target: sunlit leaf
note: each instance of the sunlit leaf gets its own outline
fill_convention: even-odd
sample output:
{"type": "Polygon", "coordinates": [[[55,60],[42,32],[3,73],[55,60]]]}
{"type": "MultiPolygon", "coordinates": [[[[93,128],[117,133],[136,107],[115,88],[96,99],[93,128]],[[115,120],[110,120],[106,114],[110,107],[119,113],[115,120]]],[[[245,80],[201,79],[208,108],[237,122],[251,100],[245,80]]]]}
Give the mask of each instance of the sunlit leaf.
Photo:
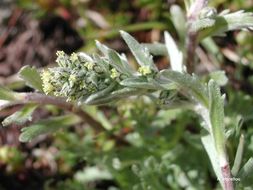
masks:
{"type": "Polygon", "coordinates": [[[123,31],[120,31],[122,37],[125,41],[130,49],[132,53],[135,57],[140,66],[148,66],[152,68],[153,70],[157,71],[157,69],[153,61],[153,59],[152,55],[151,55],[146,47],[138,42],[129,34],[123,31]]]}

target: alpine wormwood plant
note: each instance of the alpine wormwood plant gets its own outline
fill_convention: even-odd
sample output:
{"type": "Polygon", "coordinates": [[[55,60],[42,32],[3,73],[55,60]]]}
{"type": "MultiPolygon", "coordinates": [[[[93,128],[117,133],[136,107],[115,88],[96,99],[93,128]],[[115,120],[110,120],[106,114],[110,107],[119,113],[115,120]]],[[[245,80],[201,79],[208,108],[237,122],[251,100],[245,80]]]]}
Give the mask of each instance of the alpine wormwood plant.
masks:
{"type": "MultiPolygon", "coordinates": [[[[84,105],[99,105],[112,103],[120,99],[135,95],[144,95],[149,96],[162,107],[168,109],[182,107],[189,109],[197,113],[203,121],[202,125],[204,130],[201,140],[209,157],[216,175],[221,185],[224,190],[232,190],[237,184],[232,180],[236,178],[245,177],[253,167],[251,159],[241,169],[242,144],[239,144],[233,168],[231,173],[226,147],[227,136],[224,121],[224,95],[220,93],[219,81],[211,79],[208,83],[202,82],[200,78],[194,74],[196,60],[193,56],[198,45],[205,38],[217,35],[222,35],[227,31],[253,27],[253,14],[242,11],[231,13],[226,10],[218,14],[216,9],[207,6],[208,1],[202,0],[185,0],[187,15],[186,17],[178,6],[174,5],[171,9],[172,21],[179,35],[179,45],[167,31],[164,36],[165,44],[140,44],[128,33],[121,31],[121,35],[133,54],[140,67],[136,70],[132,68],[124,54],[120,54],[98,42],[95,43],[102,54],[89,55],[84,53],[74,53],[69,56],[61,51],[57,52],[57,61],[58,66],[45,69],[38,75],[38,71],[32,68],[26,67],[21,70],[20,75],[28,84],[42,93],[16,93],[1,87],[0,96],[4,101],[0,107],[4,108],[14,104],[26,104],[24,108],[5,119],[3,125],[8,125],[19,120],[21,124],[30,119],[33,111],[41,104],[53,104],[72,112],[78,116],[68,115],[41,122],[34,126],[23,128],[20,141],[28,141],[39,135],[54,131],[59,128],[49,128],[49,124],[67,126],[80,122],[80,118],[85,118],[87,122],[93,120],[79,108],[84,105]],[[159,71],[153,60],[152,54],[169,56],[171,68],[159,71]],[[185,23],[178,24],[178,19],[185,23]]],[[[218,74],[224,78],[224,72],[219,70],[218,74]]]]}

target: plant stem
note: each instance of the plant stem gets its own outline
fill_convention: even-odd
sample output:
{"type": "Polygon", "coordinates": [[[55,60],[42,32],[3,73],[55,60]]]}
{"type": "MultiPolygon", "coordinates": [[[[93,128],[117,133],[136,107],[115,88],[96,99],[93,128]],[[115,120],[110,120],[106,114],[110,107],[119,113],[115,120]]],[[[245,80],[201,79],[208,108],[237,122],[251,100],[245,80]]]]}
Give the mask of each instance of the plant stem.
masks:
{"type": "MultiPolygon", "coordinates": [[[[20,93],[20,95],[19,100],[15,103],[17,104],[36,103],[41,105],[45,105],[49,104],[57,106],[60,108],[61,108],[77,115],[81,118],[85,120],[90,126],[94,127],[96,131],[100,133],[105,131],[105,129],[101,124],[88,114],[80,107],[73,105],[72,103],[66,102],[66,99],[57,97],[49,96],[38,93],[20,93]]],[[[123,139],[122,138],[121,136],[113,135],[115,134],[110,134],[110,137],[114,139],[119,143],[122,145],[129,145],[129,143],[123,139]]]]}
{"type": "Polygon", "coordinates": [[[187,20],[188,26],[187,26],[186,45],[186,65],[188,73],[190,73],[190,74],[194,72],[195,55],[195,51],[197,46],[197,32],[191,30],[191,27],[192,23],[196,21],[200,12],[203,8],[207,6],[208,0],[196,0],[191,6],[188,12],[187,20]]]}
{"type": "Polygon", "coordinates": [[[104,128],[100,123],[95,120],[89,115],[79,107],[76,106],[71,103],[65,102],[67,101],[63,98],[58,98],[41,94],[39,93],[22,93],[23,103],[28,103],[33,102],[38,104],[43,105],[49,104],[57,106],[61,108],[70,112],[74,113],[82,118],[88,123],[95,128],[99,132],[104,130],[104,128]]]}
{"type": "Polygon", "coordinates": [[[222,180],[223,180],[225,190],[234,190],[233,182],[231,176],[230,168],[228,162],[227,164],[221,167],[222,174],[223,178],[222,180]]]}

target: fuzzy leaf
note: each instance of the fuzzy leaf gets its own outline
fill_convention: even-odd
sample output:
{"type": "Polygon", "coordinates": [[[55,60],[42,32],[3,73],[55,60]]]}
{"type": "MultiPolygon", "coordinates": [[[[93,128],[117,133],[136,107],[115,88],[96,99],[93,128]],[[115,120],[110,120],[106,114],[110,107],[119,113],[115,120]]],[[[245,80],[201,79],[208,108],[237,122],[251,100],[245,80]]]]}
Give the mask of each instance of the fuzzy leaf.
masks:
{"type": "Polygon", "coordinates": [[[223,180],[221,179],[223,179],[219,163],[218,157],[215,146],[214,147],[214,143],[211,135],[208,135],[201,137],[202,144],[203,144],[206,151],[210,160],[215,173],[221,184],[223,187],[224,189],[224,185],[225,184],[221,183],[223,180]]]}
{"type": "MultiPolygon", "coordinates": [[[[253,13],[247,13],[243,11],[238,11],[234,13],[225,14],[221,15],[221,14],[213,18],[215,20],[215,24],[200,31],[199,34],[198,38],[199,40],[200,41],[206,37],[211,36],[218,35],[228,31],[241,29],[253,27],[253,13]]],[[[197,28],[197,24],[195,23],[196,28],[197,28]]]]}
{"type": "Polygon", "coordinates": [[[39,91],[43,92],[42,81],[42,80],[39,73],[36,69],[36,68],[28,66],[24,66],[19,72],[20,77],[25,81],[27,85],[39,91]]]}
{"type": "Polygon", "coordinates": [[[74,115],[67,115],[65,116],[61,116],[49,118],[50,119],[41,120],[34,124],[28,127],[25,127],[21,129],[21,134],[19,138],[20,141],[23,142],[27,142],[32,140],[40,135],[45,134],[52,133],[62,128],[65,128],[76,124],[80,122],[81,120],[78,116],[74,115]]]}
{"type": "Polygon", "coordinates": [[[183,72],[184,68],[183,63],[183,55],[181,51],[179,49],[176,43],[169,33],[167,32],[165,32],[165,43],[168,53],[170,59],[170,63],[172,70],[180,72],[183,72]]]}
{"type": "Polygon", "coordinates": [[[85,104],[93,104],[92,102],[96,101],[98,99],[102,99],[107,98],[114,88],[115,88],[116,84],[117,83],[111,83],[108,87],[98,92],[91,95],[85,100],[85,104]]]}
{"type": "Polygon", "coordinates": [[[223,86],[227,84],[228,80],[228,79],[224,71],[214,71],[216,72],[212,72],[211,71],[210,76],[219,86],[223,86]]]}
{"type": "Polygon", "coordinates": [[[114,67],[120,72],[129,75],[127,76],[131,76],[134,72],[134,71],[126,61],[114,50],[110,49],[108,49],[109,63],[110,64],[114,67]]]}
{"type": "Polygon", "coordinates": [[[168,70],[164,70],[160,72],[160,77],[158,82],[165,83],[174,83],[179,87],[183,89],[188,93],[189,92],[192,97],[198,101],[199,101],[206,107],[208,107],[208,96],[207,91],[205,87],[200,81],[200,80],[195,77],[185,73],[185,74],[180,73],[180,72],[168,70]]]}
{"type": "Polygon", "coordinates": [[[91,105],[101,105],[111,103],[119,100],[123,98],[125,98],[136,95],[140,95],[145,94],[146,90],[137,89],[133,88],[125,88],[118,90],[114,91],[106,96],[95,98],[97,99],[90,99],[90,100],[85,102],[86,104],[91,105]]]}
{"type": "Polygon", "coordinates": [[[143,45],[138,42],[129,34],[123,31],[120,31],[122,37],[125,41],[130,49],[132,53],[135,57],[140,66],[148,66],[152,68],[152,69],[156,71],[158,70],[153,61],[153,58],[148,49],[143,45]]]}
{"type": "Polygon", "coordinates": [[[145,78],[139,78],[135,77],[137,78],[129,78],[125,79],[120,82],[121,85],[133,88],[152,89],[155,90],[163,89],[156,81],[152,80],[149,81],[145,78]]]}
{"type": "Polygon", "coordinates": [[[226,158],[225,147],[225,138],[224,119],[224,100],[222,96],[221,97],[220,89],[218,85],[214,80],[210,80],[208,84],[209,100],[209,114],[212,130],[212,132],[216,149],[219,157],[222,158],[226,158]]]}
{"type": "Polygon", "coordinates": [[[236,176],[237,175],[240,168],[240,167],[242,160],[244,148],[244,135],[241,135],[238,146],[234,162],[231,172],[232,172],[233,176],[236,176]]]}
{"type": "Polygon", "coordinates": [[[14,123],[18,125],[21,125],[28,121],[29,121],[33,118],[31,117],[33,113],[38,106],[39,105],[32,104],[28,104],[23,107],[23,108],[9,116],[10,117],[5,118],[3,122],[2,121],[3,126],[6,126],[14,123]]]}

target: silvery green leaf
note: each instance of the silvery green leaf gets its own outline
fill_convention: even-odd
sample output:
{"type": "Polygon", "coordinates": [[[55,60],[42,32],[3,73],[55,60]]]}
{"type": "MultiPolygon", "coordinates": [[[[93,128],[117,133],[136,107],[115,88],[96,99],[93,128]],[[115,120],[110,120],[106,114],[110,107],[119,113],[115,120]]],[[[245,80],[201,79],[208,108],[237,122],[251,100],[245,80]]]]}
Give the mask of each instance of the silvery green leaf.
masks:
{"type": "Polygon", "coordinates": [[[252,185],[252,180],[253,176],[252,178],[253,166],[253,157],[251,157],[245,164],[241,169],[239,172],[238,176],[237,177],[241,180],[240,183],[241,183],[248,186],[248,185],[252,185]]]}
{"type": "Polygon", "coordinates": [[[96,40],[95,43],[96,43],[96,47],[106,56],[107,56],[108,48],[109,47],[107,47],[99,42],[99,41],[96,40]]]}
{"type": "Polygon", "coordinates": [[[210,77],[220,86],[223,86],[227,84],[228,80],[228,79],[224,71],[215,71],[210,73],[210,77]]]}
{"type": "Polygon", "coordinates": [[[214,145],[213,139],[211,135],[207,135],[202,137],[201,138],[202,144],[203,144],[206,151],[210,160],[215,173],[218,179],[220,179],[219,181],[221,184],[224,190],[224,183],[222,183],[223,179],[220,166],[219,163],[219,159],[217,154],[216,149],[214,145]]]}
{"type": "Polygon", "coordinates": [[[108,65],[107,62],[101,57],[95,54],[94,53],[93,58],[96,63],[97,64],[98,64],[101,69],[102,67],[103,72],[107,73],[110,77],[109,63],[108,65]]]}
{"type": "Polygon", "coordinates": [[[85,102],[86,104],[91,105],[101,105],[111,103],[120,100],[120,99],[136,95],[143,94],[146,90],[137,89],[133,88],[124,88],[112,92],[108,94],[106,95],[108,96],[102,96],[98,97],[95,99],[90,99],[90,100],[85,102]]]}
{"type": "Polygon", "coordinates": [[[121,57],[117,52],[111,49],[108,49],[109,63],[120,72],[125,74],[129,76],[131,76],[134,72],[134,71],[126,61],[122,58],[121,57]]]}
{"type": "Polygon", "coordinates": [[[164,33],[165,37],[165,43],[168,53],[170,59],[170,63],[172,70],[180,72],[182,72],[184,71],[183,60],[183,55],[181,51],[179,49],[176,43],[169,33],[167,32],[164,33]]]}
{"type": "Polygon", "coordinates": [[[189,26],[192,28],[190,28],[192,32],[197,32],[211,27],[214,26],[216,21],[215,18],[202,18],[204,19],[199,19],[194,22],[189,26]]]}
{"type": "Polygon", "coordinates": [[[224,100],[222,96],[221,97],[220,89],[218,85],[215,81],[211,79],[208,84],[209,100],[209,115],[212,129],[212,133],[214,140],[214,141],[218,156],[222,158],[226,158],[225,147],[225,138],[224,119],[224,100]]]}
{"type": "Polygon", "coordinates": [[[92,58],[87,54],[83,52],[79,52],[78,55],[79,58],[81,62],[94,62],[92,58]]]}
{"type": "Polygon", "coordinates": [[[147,66],[151,67],[154,71],[157,71],[158,70],[153,61],[153,57],[152,56],[146,47],[138,42],[129,34],[123,31],[120,31],[120,33],[122,37],[125,41],[130,49],[132,53],[135,57],[137,61],[140,66],[147,66]]]}
{"type": "Polygon", "coordinates": [[[84,101],[86,105],[87,104],[93,104],[92,102],[96,101],[98,99],[105,98],[103,97],[108,97],[108,96],[112,91],[115,88],[116,84],[114,81],[113,83],[112,83],[106,88],[98,92],[91,95],[84,101]]]}
{"type": "Polygon", "coordinates": [[[77,181],[81,183],[85,183],[92,182],[100,180],[109,180],[113,179],[113,177],[111,173],[105,169],[104,169],[100,167],[96,166],[88,167],[88,166],[82,171],[79,170],[79,171],[75,173],[74,178],[77,181]]]}
{"type": "Polygon", "coordinates": [[[19,76],[25,81],[27,85],[41,92],[43,92],[42,81],[42,80],[39,73],[36,69],[36,68],[28,66],[24,66],[24,68],[23,66],[19,72],[19,76]]]}
{"type": "Polygon", "coordinates": [[[6,126],[14,123],[18,125],[21,125],[28,121],[31,121],[32,117],[32,115],[35,110],[38,106],[39,105],[33,104],[28,104],[26,105],[18,111],[16,112],[4,119],[3,123],[2,121],[3,126],[6,126]]]}
{"type": "Polygon", "coordinates": [[[163,56],[168,55],[168,53],[166,47],[163,43],[155,42],[153,43],[142,43],[142,45],[146,47],[152,55],[159,56],[163,56]]]}
{"type": "Polygon", "coordinates": [[[184,73],[185,74],[176,71],[168,70],[164,70],[159,73],[160,77],[160,79],[158,79],[163,81],[163,83],[167,81],[169,83],[173,83],[175,84],[184,90],[185,90],[186,93],[190,93],[191,96],[202,104],[206,107],[208,107],[208,93],[205,86],[204,86],[196,76],[192,76],[188,74],[184,73]]]}
{"type": "Polygon", "coordinates": [[[234,175],[232,176],[237,176],[238,172],[239,171],[243,156],[244,146],[244,135],[241,135],[238,145],[235,157],[233,166],[231,172],[234,175]]]}
{"type": "Polygon", "coordinates": [[[78,116],[74,115],[66,115],[64,116],[52,117],[48,119],[41,120],[36,123],[31,125],[32,126],[22,128],[21,131],[21,135],[19,136],[19,140],[22,142],[27,142],[32,140],[40,135],[45,134],[52,133],[62,128],[64,128],[77,124],[81,122],[81,120],[78,116]]]}
{"type": "Polygon", "coordinates": [[[139,88],[148,89],[156,90],[163,89],[160,85],[153,80],[148,81],[146,78],[139,78],[141,77],[137,78],[138,77],[134,78],[129,78],[125,79],[120,82],[121,85],[124,86],[135,88],[139,88]]]}
{"type": "Polygon", "coordinates": [[[228,31],[234,30],[238,30],[240,29],[253,27],[253,13],[250,12],[238,11],[237,12],[226,14],[219,15],[212,19],[215,19],[215,24],[212,26],[202,30],[199,33],[198,40],[200,41],[206,37],[221,34],[228,31]]]}
{"type": "Polygon", "coordinates": [[[187,32],[185,31],[187,30],[186,25],[186,21],[185,14],[181,8],[180,6],[176,5],[172,5],[170,9],[171,17],[173,24],[175,27],[179,35],[181,41],[184,41],[185,40],[185,36],[187,32]]]}

